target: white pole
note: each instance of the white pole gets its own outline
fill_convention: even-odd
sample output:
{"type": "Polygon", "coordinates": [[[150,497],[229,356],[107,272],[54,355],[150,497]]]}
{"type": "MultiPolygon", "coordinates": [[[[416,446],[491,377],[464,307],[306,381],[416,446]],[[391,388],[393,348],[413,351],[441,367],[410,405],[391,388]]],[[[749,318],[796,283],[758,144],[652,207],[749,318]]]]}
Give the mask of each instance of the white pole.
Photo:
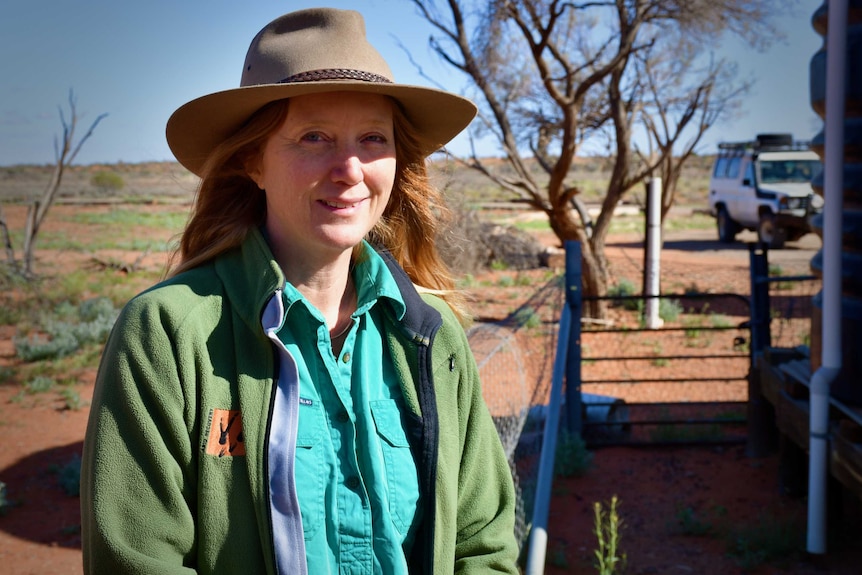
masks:
{"type": "Polygon", "coordinates": [[[829,402],[830,386],[841,370],[842,360],[841,339],[841,254],[843,191],[845,82],[847,0],[829,0],[827,40],[824,182],[823,257],[822,357],[821,366],[814,374],[810,383],[810,416],[808,514],[807,552],[814,554],[826,553],[826,498],[827,494],[829,402]]]}
{"type": "Polygon", "coordinates": [[[660,293],[660,263],[661,241],[661,178],[653,178],[648,182],[647,198],[646,261],[645,325],[649,329],[658,329],[663,325],[663,321],[659,316],[660,301],[658,297],[660,293]]]}

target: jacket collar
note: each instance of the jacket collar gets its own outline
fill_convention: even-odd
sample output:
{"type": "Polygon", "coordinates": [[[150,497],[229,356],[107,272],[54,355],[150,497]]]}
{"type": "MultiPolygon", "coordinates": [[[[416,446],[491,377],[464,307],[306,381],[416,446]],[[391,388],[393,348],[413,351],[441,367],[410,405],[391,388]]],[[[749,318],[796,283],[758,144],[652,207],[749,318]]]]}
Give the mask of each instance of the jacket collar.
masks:
{"type": "Polygon", "coordinates": [[[261,331],[261,315],[267,302],[275,291],[283,286],[285,280],[282,271],[276,262],[268,245],[257,227],[252,227],[241,245],[217,258],[214,263],[216,272],[223,283],[228,297],[242,319],[255,332],[261,331]]]}
{"type": "Polygon", "coordinates": [[[389,269],[402,295],[406,308],[406,312],[400,323],[409,338],[424,345],[428,345],[431,336],[442,323],[442,317],[438,311],[423,301],[416,288],[407,274],[388,250],[375,248],[389,269]]]}
{"type": "MultiPolygon", "coordinates": [[[[224,284],[228,297],[244,322],[255,331],[260,331],[262,315],[268,301],[276,291],[283,287],[285,278],[260,230],[256,227],[252,227],[241,245],[217,258],[214,263],[216,272],[224,284]]],[[[395,323],[401,326],[409,339],[427,345],[433,333],[443,322],[439,312],[424,302],[409,277],[388,250],[375,247],[392,275],[405,303],[406,311],[401,321],[395,323]]]]}

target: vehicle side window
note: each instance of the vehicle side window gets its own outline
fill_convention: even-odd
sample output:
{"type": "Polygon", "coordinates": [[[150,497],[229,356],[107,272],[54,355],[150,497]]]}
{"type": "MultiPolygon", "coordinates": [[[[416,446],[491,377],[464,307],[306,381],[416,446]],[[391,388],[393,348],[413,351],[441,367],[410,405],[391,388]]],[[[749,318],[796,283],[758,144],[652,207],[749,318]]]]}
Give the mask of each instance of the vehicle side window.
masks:
{"type": "Polygon", "coordinates": [[[746,167],[743,180],[743,185],[754,186],[755,182],[754,162],[749,162],[746,167]]]}
{"type": "Polygon", "coordinates": [[[721,178],[725,177],[727,165],[728,158],[724,157],[719,157],[714,168],[713,177],[717,178],[721,178]]]}
{"type": "Polygon", "coordinates": [[[726,177],[734,179],[738,177],[740,170],[741,158],[737,156],[729,159],[729,162],[727,168],[727,175],[726,177]]]}

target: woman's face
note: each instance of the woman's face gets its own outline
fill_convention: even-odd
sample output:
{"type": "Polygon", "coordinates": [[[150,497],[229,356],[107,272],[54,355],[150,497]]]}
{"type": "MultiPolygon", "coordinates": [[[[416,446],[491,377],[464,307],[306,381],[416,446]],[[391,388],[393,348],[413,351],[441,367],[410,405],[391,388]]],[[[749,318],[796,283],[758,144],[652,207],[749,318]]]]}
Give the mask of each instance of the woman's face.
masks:
{"type": "Polygon", "coordinates": [[[392,102],[384,96],[351,92],[301,95],[290,99],[285,121],[265,142],[259,160],[249,167],[249,175],[265,193],[267,210],[265,226],[277,258],[299,258],[303,261],[323,261],[339,255],[357,245],[380,218],[388,202],[395,179],[396,162],[392,102]]]}

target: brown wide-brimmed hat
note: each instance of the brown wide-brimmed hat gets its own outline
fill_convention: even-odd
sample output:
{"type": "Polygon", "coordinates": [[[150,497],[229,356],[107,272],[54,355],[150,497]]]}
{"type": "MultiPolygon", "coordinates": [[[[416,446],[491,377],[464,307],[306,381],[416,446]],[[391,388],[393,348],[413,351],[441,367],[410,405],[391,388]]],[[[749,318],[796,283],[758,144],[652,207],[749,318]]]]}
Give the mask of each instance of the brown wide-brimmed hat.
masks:
{"type": "Polygon", "coordinates": [[[252,41],[245,60],[239,88],[221,91],[198,98],[180,107],[170,118],[167,125],[167,142],[180,163],[198,176],[208,156],[216,146],[238,130],[256,111],[270,102],[305,94],[342,91],[373,93],[389,96],[397,101],[418,133],[423,152],[428,155],[441,148],[469,124],[478,110],[472,102],[454,94],[431,88],[395,83],[390,68],[380,54],[366,39],[364,19],[357,11],[323,8],[298,11],[281,16],[262,29],[252,41]]]}

